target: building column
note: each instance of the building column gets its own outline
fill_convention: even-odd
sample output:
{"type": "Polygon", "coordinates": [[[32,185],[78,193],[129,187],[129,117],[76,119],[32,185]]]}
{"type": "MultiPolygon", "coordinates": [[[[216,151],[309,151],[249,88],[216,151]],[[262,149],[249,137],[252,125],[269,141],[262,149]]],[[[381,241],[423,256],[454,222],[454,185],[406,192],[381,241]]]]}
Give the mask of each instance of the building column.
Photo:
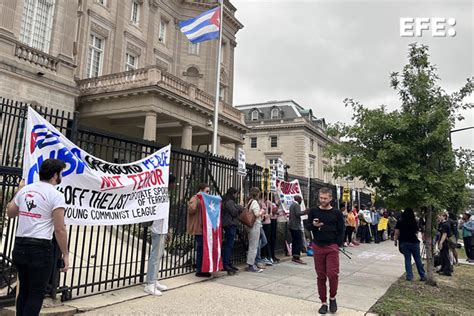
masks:
{"type": "Polygon", "coordinates": [[[146,115],[145,119],[144,134],[143,136],[144,140],[155,141],[156,141],[156,137],[157,119],[157,113],[155,112],[147,112],[146,115]]]}
{"type": "Polygon", "coordinates": [[[192,132],[193,128],[192,125],[185,123],[184,125],[183,123],[183,128],[181,142],[181,148],[189,150],[192,150],[192,132]]]}

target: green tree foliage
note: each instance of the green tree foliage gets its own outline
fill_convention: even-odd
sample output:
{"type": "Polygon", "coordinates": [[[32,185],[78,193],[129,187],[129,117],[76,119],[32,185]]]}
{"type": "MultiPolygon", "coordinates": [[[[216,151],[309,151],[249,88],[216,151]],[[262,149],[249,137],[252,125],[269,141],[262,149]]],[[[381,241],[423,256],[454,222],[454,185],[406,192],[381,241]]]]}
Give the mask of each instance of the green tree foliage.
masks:
{"type": "Polygon", "coordinates": [[[456,207],[458,209],[464,207],[466,202],[466,183],[473,183],[472,159],[472,151],[462,150],[453,151],[449,136],[456,120],[463,120],[459,110],[472,108],[472,104],[463,102],[474,90],[473,78],[468,78],[464,87],[452,94],[448,94],[437,84],[439,79],[436,73],[436,68],[429,61],[428,47],[412,44],[409,49],[408,62],[401,73],[392,73],[390,77],[390,85],[397,93],[401,102],[400,109],[389,112],[383,105],[375,109],[370,109],[351,99],[344,100],[345,104],[353,110],[353,125],[337,124],[329,129],[329,133],[340,138],[341,142],[331,145],[328,149],[328,155],[336,161],[332,171],[338,176],[352,176],[359,177],[369,185],[377,189],[377,193],[391,206],[403,208],[408,206],[419,208],[426,206],[439,209],[456,207]]]}

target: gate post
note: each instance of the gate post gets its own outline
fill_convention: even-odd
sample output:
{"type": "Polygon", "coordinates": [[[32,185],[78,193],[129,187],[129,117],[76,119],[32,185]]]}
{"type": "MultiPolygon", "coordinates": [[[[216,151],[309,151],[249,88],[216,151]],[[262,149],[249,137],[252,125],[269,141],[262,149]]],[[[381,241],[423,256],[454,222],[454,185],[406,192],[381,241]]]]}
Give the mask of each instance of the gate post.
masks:
{"type": "Polygon", "coordinates": [[[140,275],[139,280],[140,282],[144,282],[145,270],[146,252],[147,248],[147,233],[148,227],[142,226],[143,228],[143,234],[142,249],[140,267],[140,275]]]}

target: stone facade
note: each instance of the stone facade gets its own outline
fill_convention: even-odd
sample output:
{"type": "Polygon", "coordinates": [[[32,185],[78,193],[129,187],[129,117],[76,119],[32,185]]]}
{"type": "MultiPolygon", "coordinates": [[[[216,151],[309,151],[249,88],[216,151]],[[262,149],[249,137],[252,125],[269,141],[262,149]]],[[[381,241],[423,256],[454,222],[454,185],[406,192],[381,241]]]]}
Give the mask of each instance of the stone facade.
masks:
{"type": "Polygon", "coordinates": [[[289,166],[288,173],[299,176],[317,178],[324,182],[337,183],[330,172],[325,171],[325,167],[331,166],[331,161],[324,157],[324,150],[328,143],[334,141],[325,134],[325,120],[316,118],[311,111],[305,109],[292,100],[286,101],[273,101],[264,103],[235,106],[244,113],[246,122],[251,131],[246,134],[246,141],[244,147],[248,163],[255,163],[270,168],[277,158],[282,158],[283,162],[289,166]]]}
{"type": "MultiPolygon", "coordinates": [[[[146,0],[115,1],[111,0],[4,0],[0,5],[0,96],[20,101],[32,102],[69,111],[78,110],[81,114],[81,124],[102,128],[128,135],[168,143],[188,149],[209,150],[212,138],[212,124],[216,78],[217,40],[205,41],[194,47],[180,31],[178,25],[179,21],[186,20],[214,7],[215,1],[168,0],[146,0]],[[40,36],[36,35],[38,28],[45,32],[40,36]]],[[[218,154],[234,157],[235,150],[243,144],[243,136],[247,130],[242,114],[232,107],[235,39],[236,32],[244,26],[234,17],[236,8],[226,0],[224,11],[224,27],[222,45],[220,114],[218,131],[220,144],[218,154]]]]}

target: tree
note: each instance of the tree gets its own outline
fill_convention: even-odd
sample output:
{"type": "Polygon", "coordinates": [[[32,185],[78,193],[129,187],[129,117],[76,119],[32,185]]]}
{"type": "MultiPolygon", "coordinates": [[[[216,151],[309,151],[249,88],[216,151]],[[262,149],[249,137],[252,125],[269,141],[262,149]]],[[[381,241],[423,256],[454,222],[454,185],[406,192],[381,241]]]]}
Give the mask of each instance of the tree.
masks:
{"type": "MultiPolygon", "coordinates": [[[[355,176],[366,182],[370,186],[377,189],[377,194],[381,196],[390,207],[404,208],[410,206],[420,211],[427,210],[427,232],[433,234],[432,228],[436,217],[435,210],[445,209],[454,201],[459,201],[469,180],[467,175],[472,175],[472,159],[466,151],[453,151],[449,136],[456,120],[463,120],[459,110],[472,108],[472,104],[463,102],[473,91],[473,78],[469,78],[464,86],[458,92],[448,95],[437,83],[439,79],[436,73],[436,69],[429,61],[428,47],[412,44],[409,48],[408,62],[401,73],[393,72],[390,77],[390,85],[397,93],[401,102],[400,108],[394,111],[388,111],[384,105],[374,109],[369,109],[351,99],[344,100],[345,104],[353,110],[352,124],[337,124],[328,130],[331,135],[338,137],[341,141],[328,147],[328,156],[336,161],[332,170],[336,177],[355,176]],[[456,164],[456,153],[460,157],[456,164]]],[[[431,236],[425,236],[429,246],[427,250],[428,268],[428,281],[434,284],[431,236]]]]}

